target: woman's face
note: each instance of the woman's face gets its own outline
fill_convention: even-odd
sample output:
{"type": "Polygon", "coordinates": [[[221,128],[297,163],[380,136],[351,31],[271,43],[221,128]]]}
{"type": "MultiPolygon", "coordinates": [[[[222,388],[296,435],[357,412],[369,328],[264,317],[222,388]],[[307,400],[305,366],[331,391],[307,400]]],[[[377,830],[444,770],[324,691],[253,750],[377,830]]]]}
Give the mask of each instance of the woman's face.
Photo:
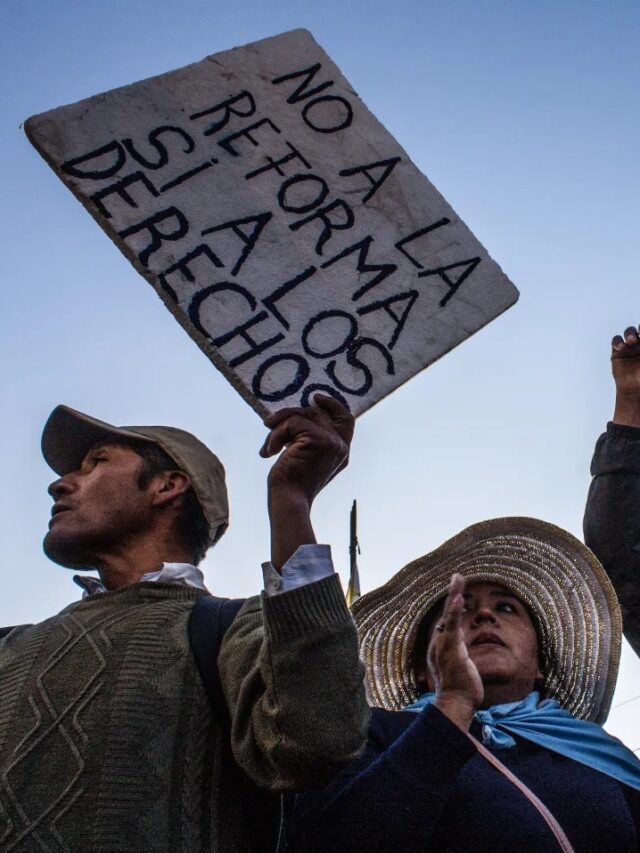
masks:
{"type": "MultiPolygon", "coordinates": [[[[486,692],[496,688],[500,694],[513,695],[512,701],[517,701],[530,693],[542,680],[539,664],[538,638],[528,609],[516,595],[497,583],[489,582],[467,584],[464,595],[465,605],[462,621],[462,628],[469,655],[478,670],[486,692]]],[[[418,682],[432,691],[434,685],[426,663],[426,653],[430,636],[442,609],[442,603],[431,622],[432,628],[429,632],[423,657],[424,665],[421,669],[419,660],[415,671],[418,682]]]]}

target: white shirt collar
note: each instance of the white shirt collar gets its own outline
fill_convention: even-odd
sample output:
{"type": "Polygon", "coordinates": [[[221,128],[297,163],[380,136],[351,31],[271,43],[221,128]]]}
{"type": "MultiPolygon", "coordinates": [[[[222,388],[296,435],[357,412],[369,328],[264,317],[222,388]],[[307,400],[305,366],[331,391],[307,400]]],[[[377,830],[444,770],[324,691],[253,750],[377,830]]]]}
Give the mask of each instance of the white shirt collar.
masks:
{"type": "MultiPolygon", "coordinates": [[[[138,582],[157,582],[188,586],[206,590],[203,574],[199,568],[194,565],[186,563],[163,563],[160,570],[143,575],[138,582]]],[[[83,589],[83,598],[96,594],[106,592],[106,588],[100,579],[92,576],[74,575],[73,579],[75,583],[83,589]]]]}

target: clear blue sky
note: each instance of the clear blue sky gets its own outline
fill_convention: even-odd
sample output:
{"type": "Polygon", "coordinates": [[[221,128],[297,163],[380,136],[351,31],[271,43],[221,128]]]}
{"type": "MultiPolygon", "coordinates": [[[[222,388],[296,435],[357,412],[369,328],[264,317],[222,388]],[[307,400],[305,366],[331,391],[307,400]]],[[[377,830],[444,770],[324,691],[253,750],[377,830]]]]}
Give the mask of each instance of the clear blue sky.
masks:
{"type": "MultiPolygon", "coordinates": [[[[359,498],[362,584],[366,590],[378,585],[404,564],[475,520],[502,515],[533,515],[580,533],[592,445],[612,411],[608,358],[610,336],[640,319],[636,255],[638,220],[638,2],[576,0],[460,0],[383,3],[376,0],[330,0],[326,2],[162,0],[3,0],[0,9],[2,81],[2,361],[5,380],[1,446],[5,449],[2,507],[4,553],[0,625],[43,619],[77,595],[69,573],[47,562],[40,549],[51,506],[45,490],[52,477],[38,451],[42,424],[55,403],[64,402],[115,423],[168,423],[191,429],[217,450],[227,466],[232,504],[232,527],[204,564],[210,588],[222,594],[247,595],[259,589],[259,563],[268,553],[264,487],[268,465],[256,455],[264,433],[261,423],[177,325],[144,280],[140,278],[30,146],[19,125],[32,114],[193,62],[209,54],[297,27],[308,27],[367,103],[476,234],[522,292],[518,305],[360,419],[350,467],[318,502],[314,518],[320,539],[333,543],[338,566],[346,577],[349,504],[359,498]]],[[[640,701],[613,710],[609,727],[636,749],[640,742],[635,725],[640,701]]],[[[626,647],[616,704],[640,694],[640,664],[626,647]]]]}

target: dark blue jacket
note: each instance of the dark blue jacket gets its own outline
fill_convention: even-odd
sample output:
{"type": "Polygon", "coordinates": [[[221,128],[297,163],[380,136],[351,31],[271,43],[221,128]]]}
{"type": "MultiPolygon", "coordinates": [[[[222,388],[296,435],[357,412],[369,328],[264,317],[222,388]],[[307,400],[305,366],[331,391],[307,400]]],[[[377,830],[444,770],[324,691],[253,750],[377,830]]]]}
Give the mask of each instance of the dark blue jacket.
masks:
{"type": "MultiPolygon", "coordinates": [[[[367,749],[362,757],[323,790],[297,795],[286,823],[282,850],[288,853],[425,853],[429,851],[464,853],[542,853],[557,853],[559,846],[541,816],[519,790],[477,753],[470,739],[432,705],[420,713],[373,710],[367,749]]],[[[640,850],[640,793],[594,770],[519,738],[514,748],[496,751],[496,756],[536,793],[559,821],[577,853],[626,853],[640,850]]]]}

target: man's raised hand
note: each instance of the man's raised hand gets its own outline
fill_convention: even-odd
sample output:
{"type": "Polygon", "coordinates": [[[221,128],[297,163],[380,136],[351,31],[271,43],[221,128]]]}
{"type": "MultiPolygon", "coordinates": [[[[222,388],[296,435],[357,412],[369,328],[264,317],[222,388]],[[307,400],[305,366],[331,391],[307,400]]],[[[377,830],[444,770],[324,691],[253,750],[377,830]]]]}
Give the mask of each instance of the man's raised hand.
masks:
{"type": "Polygon", "coordinates": [[[268,476],[268,495],[272,549],[271,563],[279,570],[300,545],[315,543],[315,538],[310,518],[311,505],[319,492],[335,475],[347,465],[355,421],[352,415],[335,399],[326,395],[316,394],[310,407],[285,408],[266,418],[264,422],[270,431],[259,453],[265,458],[280,454],[268,476]]]}
{"type": "Polygon", "coordinates": [[[348,464],[349,450],[354,430],[355,419],[338,401],[328,395],[316,394],[311,406],[299,408],[285,408],[266,418],[264,424],[271,429],[260,451],[260,455],[267,458],[283,451],[270,472],[268,482],[270,489],[282,488],[294,490],[306,498],[310,507],[313,500],[320,490],[341,470],[348,464]]]}

